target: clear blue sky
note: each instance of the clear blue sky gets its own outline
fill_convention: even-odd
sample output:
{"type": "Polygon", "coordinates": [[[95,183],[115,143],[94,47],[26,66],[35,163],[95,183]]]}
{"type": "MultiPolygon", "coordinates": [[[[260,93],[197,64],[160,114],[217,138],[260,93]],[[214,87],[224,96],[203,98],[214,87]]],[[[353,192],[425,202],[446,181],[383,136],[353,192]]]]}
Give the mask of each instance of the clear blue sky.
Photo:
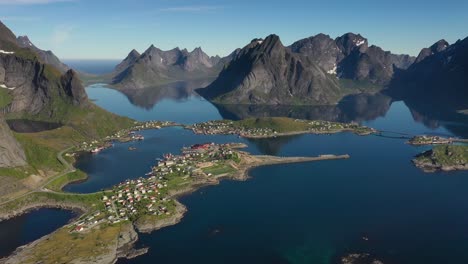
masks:
{"type": "Polygon", "coordinates": [[[200,46],[210,55],[226,55],[236,48],[245,46],[251,39],[274,33],[279,35],[286,46],[297,40],[320,33],[328,34],[333,38],[347,32],[359,33],[368,38],[369,42],[396,53],[406,53],[415,55],[423,48],[443,38],[452,43],[458,39],[468,37],[468,1],[397,0],[389,1],[370,0],[342,1],[288,0],[196,0],[192,1],[170,0],[115,0],[111,1],[93,0],[0,0],[0,19],[18,35],[28,35],[37,46],[43,49],[51,49],[62,59],[84,58],[89,59],[123,59],[133,47],[141,52],[152,44],[163,49],[170,49],[176,47],[192,49],[200,46]]]}

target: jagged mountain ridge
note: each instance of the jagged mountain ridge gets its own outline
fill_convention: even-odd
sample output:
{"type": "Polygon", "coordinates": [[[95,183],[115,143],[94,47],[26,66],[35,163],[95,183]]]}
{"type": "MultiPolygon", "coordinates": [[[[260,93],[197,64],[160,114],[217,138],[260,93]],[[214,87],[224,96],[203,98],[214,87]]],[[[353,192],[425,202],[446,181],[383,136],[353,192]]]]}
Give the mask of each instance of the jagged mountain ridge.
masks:
{"type": "Polygon", "coordinates": [[[40,58],[44,63],[52,65],[63,73],[67,72],[70,68],[65,64],[60,61],[60,60],[52,51],[48,50],[43,50],[38,48],[29,40],[28,36],[20,36],[18,37],[17,38],[17,42],[19,46],[23,48],[27,48],[32,50],[39,55],[40,58]]]}
{"type": "Polygon", "coordinates": [[[341,91],[338,80],[333,76],[327,73],[318,65],[306,56],[294,53],[284,46],[277,35],[271,35],[264,39],[255,39],[238,53],[212,84],[205,89],[200,89],[199,92],[208,99],[223,103],[244,104],[317,104],[334,104],[341,95],[341,91]]]}
{"type": "Polygon", "coordinates": [[[454,110],[467,109],[468,105],[468,37],[451,45],[445,40],[441,40],[432,45],[431,47],[422,49],[415,63],[405,71],[398,72],[387,91],[388,93],[396,98],[408,101],[416,105],[430,105],[442,109],[450,109],[454,110]]]}
{"type": "Polygon", "coordinates": [[[401,69],[406,69],[414,62],[415,58],[408,55],[397,55],[373,45],[369,47],[368,40],[360,35],[352,33],[347,33],[333,40],[329,35],[321,34],[297,41],[289,47],[292,51],[309,57],[320,66],[329,73],[334,74],[341,78],[363,81],[365,80],[380,85],[387,85],[392,78],[394,73],[394,67],[401,69]]]}
{"type": "Polygon", "coordinates": [[[144,53],[140,54],[134,50],[131,51],[125,60],[116,67],[114,71],[112,84],[123,89],[144,88],[157,86],[174,81],[199,79],[206,78],[215,78],[221,69],[224,60],[218,56],[212,57],[208,56],[201,48],[197,48],[190,52],[185,49],[176,48],[168,51],[164,51],[151,45],[144,53]]]}
{"type": "Polygon", "coordinates": [[[375,92],[381,90],[390,82],[396,71],[409,67],[416,58],[406,55],[395,55],[376,46],[368,46],[368,40],[358,34],[348,33],[335,39],[323,34],[300,40],[287,47],[276,45],[263,49],[259,48],[268,40],[275,39],[280,42],[279,37],[272,35],[263,40],[258,38],[254,40],[235,55],[231,63],[220,74],[217,80],[205,90],[198,90],[208,99],[221,103],[266,104],[335,104],[344,96],[348,94],[367,92],[375,92]],[[270,56],[277,53],[283,56],[270,56]]]}

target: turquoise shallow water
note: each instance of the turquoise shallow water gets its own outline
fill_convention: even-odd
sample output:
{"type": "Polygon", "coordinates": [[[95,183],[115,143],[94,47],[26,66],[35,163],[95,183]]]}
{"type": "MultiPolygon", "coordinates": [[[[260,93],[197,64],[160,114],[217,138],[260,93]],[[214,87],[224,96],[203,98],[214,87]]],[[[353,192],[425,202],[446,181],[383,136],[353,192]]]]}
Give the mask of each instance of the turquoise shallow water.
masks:
{"type": "MultiPolygon", "coordinates": [[[[388,263],[468,263],[468,195],[468,172],[426,174],[414,167],[409,160],[427,147],[411,147],[400,138],[370,136],[362,137],[347,133],[332,135],[305,135],[272,139],[248,140],[232,136],[198,136],[180,128],[167,128],[159,130],[144,131],[145,140],[141,142],[119,144],[96,155],[83,156],[76,165],[91,176],[87,182],[66,186],[67,191],[87,193],[109,187],[128,178],[143,176],[162,154],[170,152],[177,153],[182,146],[203,142],[244,142],[250,146],[247,150],[255,154],[266,154],[282,156],[299,156],[329,154],[350,154],[352,159],[261,167],[250,171],[252,178],[245,182],[224,181],[220,185],[204,188],[180,200],[190,209],[180,224],[141,237],[138,246],[150,246],[149,254],[130,260],[121,260],[120,263],[250,263],[334,263],[341,255],[351,252],[369,252],[388,263]],[[133,152],[127,150],[130,145],[138,149],[133,152]]],[[[182,88],[181,95],[161,96],[148,100],[156,105],[149,105],[137,98],[98,86],[87,89],[90,98],[105,109],[141,120],[170,120],[185,123],[191,123],[222,118],[228,113],[182,88]]],[[[370,117],[353,114],[355,120],[385,131],[413,134],[427,133],[445,135],[467,136],[466,129],[468,123],[458,117],[438,119],[427,113],[422,114],[408,107],[402,102],[391,102],[386,110],[370,117]]],[[[323,119],[350,120],[341,109],[319,109],[306,110],[315,117],[323,113],[323,119]]],[[[231,112],[229,116],[258,115],[257,109],[242,109],[242,113],[231,112]]],[[[370,113],[370,108],[360,112],[370,113]]]]}

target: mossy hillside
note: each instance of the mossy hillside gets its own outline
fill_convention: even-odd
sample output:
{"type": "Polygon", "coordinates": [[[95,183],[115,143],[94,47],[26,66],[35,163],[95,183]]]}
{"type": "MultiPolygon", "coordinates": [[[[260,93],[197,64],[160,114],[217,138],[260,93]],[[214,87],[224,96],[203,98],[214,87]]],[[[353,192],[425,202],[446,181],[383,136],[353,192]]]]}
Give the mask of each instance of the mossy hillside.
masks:
{"type": "Polygon", "coordinates": [[[124,222],[119,224],[109,225],[103,225],[98,228],[94,229],[90,232],[80,233],[70,233],[70,227],[64,227],[55,232],[46,240],[39,242],[28,254],[28,258],[22,263],[71,263],[77,259],[94,263],[94,258],[99,257],[110,252],[111,248],[117,244],[122,233],[127,233],[133,228],[130,222],[124,222]]]}
{"type": "Polygon", "coordinates": [[[433,163],[444,166],[453,166],[460,165],[468,163],[468,145],[442,145],[434,147],[431,153],[430,157],[426,155],[423,155],[417,158],[421,160],[432,160],[433,163]]]}
{"type": "Polygon", "coordinates": [[[0,214],[7,215],[10,213],[32,205],[33,206],[50,206],[59,207],[76,208],[80,208],[92,211],[104,209],[101,199],[103,193],[83,194],[64,193],[48,192],[35,192],[28,195],[7,203],[0,206],[0,214]]]}
{"type": "Polygon", "coordinates": [[[72,182],[82,181],[87,179],[87,174],[79,170],[77,170],[77,171],[69,173],[55,179],[47,185],[45,187],[50,190],[58,192],[61,192],[63,187],[68,184],[72,182]]]}

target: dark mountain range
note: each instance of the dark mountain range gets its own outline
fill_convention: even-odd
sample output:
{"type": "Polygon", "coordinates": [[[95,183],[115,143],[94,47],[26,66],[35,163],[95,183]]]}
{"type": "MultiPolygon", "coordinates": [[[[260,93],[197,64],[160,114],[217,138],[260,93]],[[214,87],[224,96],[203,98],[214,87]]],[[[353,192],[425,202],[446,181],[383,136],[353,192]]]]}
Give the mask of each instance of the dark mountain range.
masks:
{"type": "Polygon", "coordinates": [[[415,63],[405,71],[400,71],[395,77],[387,91],[391,95],[398,99],[402,99],[415,106],[422,105],[431,105],[432,108],[459,110],[468,108],[468,38],[460,40],[450,46],[445,40],[440,40],[430,47],[422,50],[417,58],[415,63]]]}
{"type": "Polygon", "coordinates": [[[28,36],[19,36],[17,39],[18,46],[22,48],[27,48],[32,50],[37,54],[38,54],[43,63],[50,64],[63,73],[67,72],[70,68],[65,64],[61,62],[59,58],[51,51],[50,50],[46,51],[38,48],[29,40],[28,36]]]}
{"type": "Polygon", "coordinates": [[[152,45],[141,55],[134,50],[129,54],[125,60],[116,67],[112,83],[117,87],[121,89],[129,89],[154,87],[176,81],[185,80],[205,79],[210,77],[215,78],[224,65],[224,59],[219,57],[209,57],[201,48],[197,48],[190,52],[185,49],[181,50],[177,48],[167,51],[163,51],[157,48],[152,45]]]}
{"type": "Polygon", "coordinates": [[[342,95],[338,79],[334,76],[329,74],[317,64],[305,56],[294,53],[284,46],[277,35],[270,35],[265,40],[255,39],[240,51],[212,84],[206,88],[198,91],[205,97],[220,103],[243,104],[332,104],[337,102],[342,95]]]}
{"type": "Polygon", "coordinates": [[[394,73],[394,67],[401,69],[406,69],[412,64],[415,58],[408,55],[395,55],[378,47],[373,45],[369,47],[367,39],[358,34],[348,33],[333,40],[327,35],[321,34],[295,42],[289,48],[294,52],[307,56],[329,73],[334,74],[341,78],[363,81],[369,81],[374,84],[385,85],[390,81],[394,73]]]}
{"type": "Polygon", "coordinates": [[[374,93],[383,89],[390,81],[397,69],[405,69],[411,65],[415,58],[405,55],[395,55],[376,46],[368,46],[368,41],[360,35],[349,33],[332,40],[328,35],[321,34],[295,42],[289,47],[284,47],[277,36],[271,35],[264,40],[256,39],[236,54],[228,67],[221,72],[217,80],[205,90],[200,90],[201,94],[209,99],[219,103],[264,104],[308,104],[323,105],[336,104],[344,95],[369,92],[374,93]]]}

